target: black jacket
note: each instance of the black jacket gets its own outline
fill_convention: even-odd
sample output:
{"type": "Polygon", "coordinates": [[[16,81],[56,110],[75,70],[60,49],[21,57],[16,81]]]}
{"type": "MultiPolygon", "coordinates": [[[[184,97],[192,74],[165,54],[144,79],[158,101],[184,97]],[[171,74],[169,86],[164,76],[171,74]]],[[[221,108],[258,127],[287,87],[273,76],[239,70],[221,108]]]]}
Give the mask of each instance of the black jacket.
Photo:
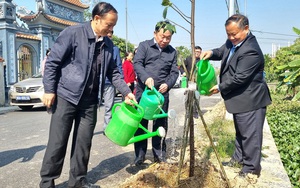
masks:
{"type": "MultiPolygon", "coordinates": [[[[62,31],[57,39],[45,64],[45,70],[43,80],[45,93],[54,93],[72,103],[77,105],[81,98],[91,71],[96,40],[93,30],[92,30],[90,21],[86,23],[68,27],[62,31]]],[[[101,98],[103,92],[106,76],[119,91],[124,95],[126,95],[131,92],[130,90],[122,78],[113,59],[113,42],[107,37],[103,38],[104,45],[101,52],[103,61],[101,65],[101,74],[99,82],[99,97],[101,98]]]]}
{"type": "Polygon", "coordinates": [[[264,57],[262,52],[254,35],[250,33],[239,47],[235,51],[235,52],[230,58],[227,63],[227,58],[229,54],[232,44],[228,39],[225,44],[219,48],[213,50],[213,56],[209,59],[214,60],[222,60],[221,64],[219,89],[223,98],[224,99],[227,111],[231,113],[240,113],[255,110],[266,106],[271,103],[271,99],[269,90],[267,85],[263,77],[264,63],[264,57]]]}
{"type": "Polygon", "coordinates": [[[176,51],[173,47],[169,45],[161,51],[159,49],[154,42],[154,37],[153,39],[144,41],[139,44],[137,52],[134,57],[134,68],[137,75],[138,80],[137,91],[137,100],[140,96],[139,95],[141,91],[145,89],[145,81],[151,76],[154,80],[154,85],[157,90],[161,84],[166,83],[168,86],[169,91],[174,85],[179,75],[179,72],[177,66],[177,55],[176,51]]]}

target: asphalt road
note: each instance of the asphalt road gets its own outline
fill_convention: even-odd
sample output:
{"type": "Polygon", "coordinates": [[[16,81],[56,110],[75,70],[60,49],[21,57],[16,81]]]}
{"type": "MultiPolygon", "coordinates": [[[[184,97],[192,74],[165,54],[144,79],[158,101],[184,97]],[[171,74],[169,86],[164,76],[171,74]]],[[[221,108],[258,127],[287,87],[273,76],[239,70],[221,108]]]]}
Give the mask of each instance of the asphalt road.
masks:
{"type": "MultiPolygon", "coordinates": [[[[26,112],[18,109],[14,111],[0,114],[0,188],[37,188],[40,180],[39,173],[48,138],[48,133],[51,115],[47,114],[45,108],[35,108],[31,111],[26,112]]],[[[128,178],[142,169],[132,165],[134,158],[133,145],[129,145],[125,147],[118,146],[111,142],[107,137],[102,134],[103,114],[103,106],[98,113],[98,119],[93,140],[89,165],[88,178],[90,182],[101,185],[102,188],[109,187],[109,188],[116,187],[127,178],[128,178]]],[[[180,132],[176,131],[182,128],[184,123],[184,89],[174,87],[171,91],[170,101],[171,100],[169,109],[174,109],[177,115],[176,119],[169,124],[169,132],[166,138],[176,136],[181,137],[180,132]]],[[[61,176],[55,181],[58,188],[67,187],[69,165],[70,147],[68,147],[66,158],[61,176]]],[[[219,95],[208,97],[201,97],[200,102],[201,107],[204,112],[221,100],[219,95]]],[[[146,157],[151,163],[152,157],[150,146],[146,157]]],[[[115,100],[120,102],[120,96],[115,100]]]]}

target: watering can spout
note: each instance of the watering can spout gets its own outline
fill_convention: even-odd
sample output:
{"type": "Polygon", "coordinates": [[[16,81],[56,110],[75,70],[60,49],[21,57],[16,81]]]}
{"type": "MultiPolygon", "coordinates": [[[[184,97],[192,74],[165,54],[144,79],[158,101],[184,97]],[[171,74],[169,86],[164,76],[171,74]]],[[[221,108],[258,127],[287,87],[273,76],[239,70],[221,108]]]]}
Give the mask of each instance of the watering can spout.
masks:
{"type": "MultiPolygon", "coordinates": [[[[162,127],[160,127],[156,130],[158,131],[153,132],[149,132],[147,129],[147,133],[142,135],[140,135],[133,137],[129,140],[127,144],[129,145],[130,144],[141,141],[147,139],[151,137],[157,136],[164,137],[166,134],[166,132],[164,128],[162,127]]],[[[143,130],[145,130],[144,128],[143,130]]]]}

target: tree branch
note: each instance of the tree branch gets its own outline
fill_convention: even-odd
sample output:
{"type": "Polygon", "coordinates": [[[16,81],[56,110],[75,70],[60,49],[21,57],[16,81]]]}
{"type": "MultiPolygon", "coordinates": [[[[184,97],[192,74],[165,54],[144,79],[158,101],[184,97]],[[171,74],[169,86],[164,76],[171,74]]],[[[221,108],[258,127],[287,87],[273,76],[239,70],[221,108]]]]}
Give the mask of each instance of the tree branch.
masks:
{"type": "Polygon", "coordinates": [[[174,6],[174,8],[172,6],[171,6],[175,11],[175,9],[174,9],[175,7],[176,8],[177,12],[186,18],[190,19],[192,18],[186,15],[174,4],[171,4],[174,6]]]}
{"type": "Polygon", "coordinates": [[[190,34],[191,32],[182,26],[176,23],[175,22],[168,19],[166,19],[175,25],[180,27],[186,31],[190,34]]]}

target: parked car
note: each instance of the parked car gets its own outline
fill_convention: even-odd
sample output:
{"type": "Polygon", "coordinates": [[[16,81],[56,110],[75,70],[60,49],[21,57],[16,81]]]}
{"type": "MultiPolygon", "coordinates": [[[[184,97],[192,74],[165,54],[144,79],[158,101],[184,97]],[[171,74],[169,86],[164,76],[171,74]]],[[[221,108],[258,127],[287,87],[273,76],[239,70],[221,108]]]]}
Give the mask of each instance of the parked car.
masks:
{"type": "Polygon", "coordinates": [[[44,106],[42,99],[44,93],[44,89],[42,81],[42,74],[40,73],[35,75],[34,75],[30,78],[21,81],[17,83],[12,86],[11,87],[9,91],[10,101],[10,105],[19,107],[23,110],[29,110],[33,108],[33,107],[44,106]]]}
{"type": "Polygon", "coordinates": [[[179,75],[176,81],[176,82],[173,87],[176,88],[180,88],[181,86],[181,82],[182,76],[180,70],[179,71],[179,75]]]}

